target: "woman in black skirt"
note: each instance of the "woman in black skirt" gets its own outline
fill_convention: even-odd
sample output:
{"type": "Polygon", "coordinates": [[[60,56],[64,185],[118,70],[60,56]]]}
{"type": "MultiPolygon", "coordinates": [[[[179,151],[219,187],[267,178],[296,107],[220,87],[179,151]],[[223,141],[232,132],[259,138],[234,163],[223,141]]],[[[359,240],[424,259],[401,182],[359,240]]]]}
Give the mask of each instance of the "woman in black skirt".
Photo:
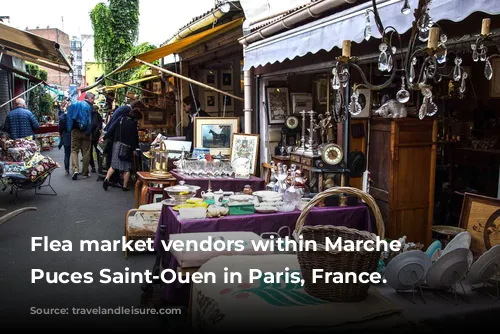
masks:
{"type": "Polygon", "coordinates": [[[122,190],[127,191],[128,189],[127,184],[130,177],[130,173],[132,169],[133,152],[139,147],[139,141],[137,121],[141,119],[142,115],[139,109],[133,109],[128,115],[123,117],[117,125],[114,134],[111,165],[103,182],[103,187],[106,191],[109,186],[109,181],[116,169],[124,172],[124,180],[122,190]],[[119,142],[129,146],[129,156],[125,159],[119,157],[119,142]]]}

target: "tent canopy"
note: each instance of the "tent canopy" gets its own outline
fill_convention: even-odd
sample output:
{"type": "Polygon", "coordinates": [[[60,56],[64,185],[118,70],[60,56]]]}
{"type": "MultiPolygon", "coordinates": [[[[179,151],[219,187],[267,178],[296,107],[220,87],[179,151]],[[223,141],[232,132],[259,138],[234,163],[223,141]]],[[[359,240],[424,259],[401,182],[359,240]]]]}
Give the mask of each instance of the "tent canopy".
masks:
{"type": "Polygon", "coordinates": [[[68,73],[73,70],[69,60],[61,49],[58,43],[25,31],[19,30],[2,23],[0,23],[0,52],[4,52],[9,55],[29,61],[45,67],[53,69],[61,72],[68,73]]]}
{"type": "Polygon", "coordinates": [[[160,59],[172,54],[181,52],[186,49],[193,47],[196,44],[215,37],[216,36],[239,27],[243,24],[244,19],[242,18],[227,23],[205,31],[185,38],[178,41],[144,53],[135,56],[127,61],[114,71],[112,73],[116,73],[139,66],[142,65],[134,60],[139,59],[149,63],[160,59]]]}
{"type": "MultiPolygon", "coordinates": [[[[244,70],[269,64],[280,63],[286,60],[304,56],[309,53],[314,54],[322,50],[331,51],[334,47],[341,48],[343,40],[350,40],[356,43],[361,43],[364,39],[365,16],[366,10],[372,7],[371,1],[334,14],[251,44],[245,50],[244,70]]],[[[434,22],[445,20],[450,20],[454,22],[460,22],[475,12],[483,12],[492,15],[500,15],[500,1],[482,0],[433,0],[430,5],[430,14],[434,22]]],[[[402,33],[411,29],[414,15],[401,15],[401,10],[404,0],[377,0],[379,12],[385,26],[392,26],[402,33]]],[[[371,17],[371,29],[374,38],[381,38],[372,16],[371,17]]],[[[417,8],[419,0],[408,0],[412,9],[417,8]]]]}

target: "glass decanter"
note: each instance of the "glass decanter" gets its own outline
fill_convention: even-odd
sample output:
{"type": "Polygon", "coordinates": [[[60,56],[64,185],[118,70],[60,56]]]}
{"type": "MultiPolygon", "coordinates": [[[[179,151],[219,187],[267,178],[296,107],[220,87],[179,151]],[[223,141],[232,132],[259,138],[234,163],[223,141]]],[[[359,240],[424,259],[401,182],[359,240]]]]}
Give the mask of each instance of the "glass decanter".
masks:
{"type": "Polygon", "coordinates": [[[271,164],[271,169],[270,173],[271,173],[270,177],[270,181],[268,184],[267,183],[266,190],[271,191],[278,191],[277,179],[276,175],[275,166],[274,160],[271,164]]]}
{"type": "Polygon", "coordinates": [[[291,179],[291,184],[285,191],[283,196],[283,200],[284,202],[288,202],[294,204],[295,206],[298,205],[301,199],[301,195],[300,192],[296,186],[296,166],[292,164],[290,173],[291,179]]]}

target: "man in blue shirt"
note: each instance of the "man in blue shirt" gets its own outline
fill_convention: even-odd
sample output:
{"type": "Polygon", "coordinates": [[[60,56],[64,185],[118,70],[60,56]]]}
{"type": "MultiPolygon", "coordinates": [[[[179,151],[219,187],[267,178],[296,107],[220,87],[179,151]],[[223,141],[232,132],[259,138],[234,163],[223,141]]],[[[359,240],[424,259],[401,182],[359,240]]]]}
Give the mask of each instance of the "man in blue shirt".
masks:
{"type": "Polygon", "coordinates": [[[81,150],[83,159],[83,166],[82,170],[83,178],[89,178],[89,165],[91,141],[92,121],[91,117],[92,107],[94,104],[95,96],[92,92],[87,92],[84,101],[73,102],[68,108],[67,113],[67,128],[70,133],[71,131],[71,150],[72,172],[72,179],[76,180],[79,174],[79,162],[78,155],[81,150]]]}
{"type": "Polygon", "coordinates": [[[34,135],[34,131],[39,128],[39,124],[32,113],[32,112],[26,109],[26,102],[20,98],[15,101],[16,108],[9,112],[6,118],[4,125],[4,131],[8,133],[11,139],[16,139],[23,138],[34,135]]]}

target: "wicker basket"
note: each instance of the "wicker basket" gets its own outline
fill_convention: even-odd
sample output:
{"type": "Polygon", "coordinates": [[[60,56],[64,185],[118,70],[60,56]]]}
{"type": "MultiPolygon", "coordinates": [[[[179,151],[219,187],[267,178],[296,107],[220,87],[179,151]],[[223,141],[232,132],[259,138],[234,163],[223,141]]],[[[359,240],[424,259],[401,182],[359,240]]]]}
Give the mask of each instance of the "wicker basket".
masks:
{"type": "Polygon", "coordinates": [[[297,240],[301,234],[304,240],[314,240],[317,245],[317,251],[298,251],[298,259],[305,284],[305,291],[315,297],[334,302],[357,302],[363,300],[367,297],[370,284],[357,283],[352,282],[340,284],[316,280],[314,284],[312,283],[313,269],[322,269],[326,272],[352,272],[358,274],[364,272],[372,273],[376,271],[381,252],[377,251],[368,252],[364,250],[359,252],[351,252],[325,249],[325,238],[329,238],[334,242],[339,236],[343,240],[376,240],[376,235],[366,231],[361,231],[341,226],[324,225],[318,226],[304,226],[308,214],[317,203],[331,195],[346,194],[355,195],[364,200],[372,210],[376,220],[377,232],[380,238],[384,238],[385,228],[380,211],[373,197],[359,189],[347,187],[336,187],[317,194],[306,206],[297,220],[294,235],[297,240]]]}

